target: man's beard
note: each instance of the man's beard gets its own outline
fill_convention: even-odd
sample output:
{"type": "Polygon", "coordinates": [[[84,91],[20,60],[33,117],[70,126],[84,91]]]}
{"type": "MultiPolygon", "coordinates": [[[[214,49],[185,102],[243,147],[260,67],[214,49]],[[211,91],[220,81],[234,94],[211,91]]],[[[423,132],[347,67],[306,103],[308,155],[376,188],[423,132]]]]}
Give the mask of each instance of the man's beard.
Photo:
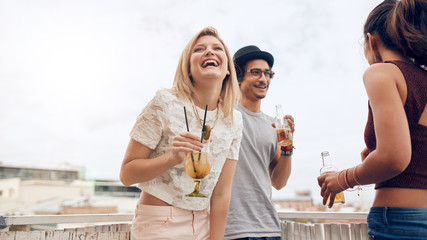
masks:
{"type": "Polygon", "coordinates": [[[257,97],[255,98],[262,99],[266,97],[266,95],[261,95],[263,96],[259,95],[254,95],[257,97]]]}
{"type": "MultiPolygon", "coordinates": [[[[267,93],[266,91],[264,95],[257,95],[255,92],[254,94],[256,98],[261,99],[265,98],[267,93]]],[[[266,90],[268,90],[268,85],[264,85],[266,86],[266,90]]]]}

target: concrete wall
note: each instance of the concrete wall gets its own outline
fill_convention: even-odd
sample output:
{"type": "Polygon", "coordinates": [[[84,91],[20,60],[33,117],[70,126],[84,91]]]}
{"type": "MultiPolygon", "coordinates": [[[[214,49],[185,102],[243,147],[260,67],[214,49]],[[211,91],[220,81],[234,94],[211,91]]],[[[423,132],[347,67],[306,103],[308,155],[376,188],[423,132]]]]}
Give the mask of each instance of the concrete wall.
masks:
{"type": "Polygon", "coordinates": [[[0,200],[5,199],[15,199],[17,198],[19,194],[20,184],[20,179],[18,178],[12,178],[8,179],[0,179],[0,200]]]}
{"type": "Polygon", "coordinates": [[[61,202],[70,199],[82,197],[90,197],[94,195],[94,182],[80,181],[79,180],[71,182],[56,181],[34,180],[21,181],[18,179],[2,179],[0,182],[0,190],[7,191],[12,188],[13,196],[6,198],[7,197],[0,198],[0,215],[9,214],[55,214],[60,211],[59,206],[61,202]]]}

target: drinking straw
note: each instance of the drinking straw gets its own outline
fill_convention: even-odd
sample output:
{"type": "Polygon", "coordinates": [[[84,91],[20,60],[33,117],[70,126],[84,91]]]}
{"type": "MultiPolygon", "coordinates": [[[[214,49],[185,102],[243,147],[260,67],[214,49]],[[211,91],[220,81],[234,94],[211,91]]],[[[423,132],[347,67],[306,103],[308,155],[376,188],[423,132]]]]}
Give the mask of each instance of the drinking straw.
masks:
{"type": "MultiPolygon", "coordinates": [[[[196,173],[197,175],[197,173],[194,160],[193,154],[191,151],[190,155],[192,160],[193,165],[193,169],[194,173],[196,173]]],[[[187,132],[189,132],[188,119],[187,121],[186,107],[184,106],[185,121],[186,121],[187,132]]]]}
{"type": "Polygon", "coordinates": [[[206,105],[205,110],[203,123],[202,128],[201,143],[203,142],[203,130],[205,126],[207,111],[208,105],[206,105]]]}
{"type": "MultiPolygon", "coordinates": [[[[202,144],[203,142],[203,131],[205,126],[206,120],[207,111],[208,105],[206,105],[205,110],[203,123],[202,127],[201,142],[202,144]]],[[[199,151],[199,156],[198,161],[200,161],[201,153],[201,151],[199,151]]]]}
{"type": "Polygon", "coordinates": [[[186,111],[186,107],[184,105],[185,122],[186,121],[187,132],[189,132],[189,128],[188,123],[186,111]]]}

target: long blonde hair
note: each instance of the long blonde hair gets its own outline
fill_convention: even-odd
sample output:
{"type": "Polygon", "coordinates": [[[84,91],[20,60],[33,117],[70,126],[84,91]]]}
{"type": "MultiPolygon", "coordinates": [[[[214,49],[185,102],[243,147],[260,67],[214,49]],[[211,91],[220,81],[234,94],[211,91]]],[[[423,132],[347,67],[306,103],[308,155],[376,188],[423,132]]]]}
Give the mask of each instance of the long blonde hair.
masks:
{"type": "Polygon", "coordinates": [[[173,84],[171,91],[181,98],[191,98],[194,91],[194,86],[189,74],[190,72],[190,60],[192,49],[199,38],[205,36],[212,36],[218,39],[224,47],[228,62],[228,70],[230,74],[226,76],[223,82],[219,102],[219,106],[223,113],[225,118],[229,116],[233,117],[233,111],[240,97],[240,93],[238,85],[236,71],[235,73],[234,63],[228,49],[218,34],[218,31],[212,27],[206,27],[194,36],[184,49],[179,60],[173,84]]]}

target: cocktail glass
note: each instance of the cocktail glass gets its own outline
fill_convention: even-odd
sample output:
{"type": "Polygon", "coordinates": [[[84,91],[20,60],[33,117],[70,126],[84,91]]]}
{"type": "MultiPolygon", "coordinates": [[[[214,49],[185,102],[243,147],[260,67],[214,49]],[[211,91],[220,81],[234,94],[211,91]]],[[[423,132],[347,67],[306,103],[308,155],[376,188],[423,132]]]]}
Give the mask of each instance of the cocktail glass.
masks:
{"type": "Polygon", "coordinates": [[[190,177],[194,179],[194,189],[192,193],[185,195],[188,197],[207,197],[200,192],[200,184],[201,180],[207,176],[210,172],[211,168],[211,164],[209,150],[209,140],[205,140],[203,149],[200,152],[196,151],[191,152],[187,154],[185,162],[185,169],[187,173],[190,177]]]}

